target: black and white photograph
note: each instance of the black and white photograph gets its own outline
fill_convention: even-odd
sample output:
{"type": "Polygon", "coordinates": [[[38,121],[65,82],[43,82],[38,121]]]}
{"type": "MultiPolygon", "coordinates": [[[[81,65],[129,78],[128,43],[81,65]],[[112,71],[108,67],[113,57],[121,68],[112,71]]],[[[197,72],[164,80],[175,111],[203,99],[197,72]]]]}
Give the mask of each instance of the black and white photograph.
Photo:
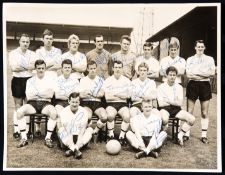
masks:
{"type": "Polygon", "coordinates": [[[221,3],[148,3],[104,4],[10,3],[3,3],[3,65],[4,87],[4,136],[3,171],[44,171],[48,170],[55,171],[145,171],[178,172],[222,172],[221,129],[221,3]]]}

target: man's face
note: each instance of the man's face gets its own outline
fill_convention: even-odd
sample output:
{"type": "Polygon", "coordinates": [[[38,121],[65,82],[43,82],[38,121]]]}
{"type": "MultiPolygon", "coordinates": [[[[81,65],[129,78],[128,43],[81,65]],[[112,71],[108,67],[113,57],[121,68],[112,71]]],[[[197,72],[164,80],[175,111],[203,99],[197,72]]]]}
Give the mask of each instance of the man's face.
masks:
{"type": "Polygon", "coordinates": [[[142,105],[142,109],[145,116],[149,116],[151,113],[152,107],[153,109],[152,102],[143,102],[142,105]]]}
{"type": "Polygon", "coordinates": [[[173,84],[175,82],[176,76],[177,76],[175,71],[170,71],[167,76],[167,81],[171,84],[173,84]]]}
{"type": "Polygon", "coordinates": [[[126,52],[127,51],[129,50],[130,46],[131,43],[127,40],[125,39],[123,39],[121,43],[121,50],[126,52]]]}
{"type": "Polygon", "coordinates": [[[63,64],[62,71],[63,75],[70,75],[72,71],[72,68],[70,64],[63,64]]]}
{"type": "Polygon", "coordinates": [[[95,77],[96,75],[97,67],[94,63],[93,65],[88,65],[87,71],[88,69],[89,74],[91,77],[95,77]]]}
{"type": "Polygon", "coordinates": [[[138,71],[140,78],[144,78],[144,80],[147,76],[148,71],[146,67],[140,67],[139,66],[138,71]]]}
{"type": "Polygon", "coordinates": [[[205,47],[204,43],[197,43],[195,47],[196,53],[197,54],[199,55],[204,54],[205,47]]]}
{"type": "Polygon", "coordinates": [[[51,47],[53,42],[53,35],[44,35],[43,40],[44,46],[51,47]]]}
{"type": "Polygon", "coordinates": [[[45,64],[40,64],[42,65],[37,65],[36,67],[37,75],[39,78],[43,78],[44,76],[45,71],[46,67],[45,64]]]}
{"type": "Polygon", "coordinates": [[[75,39],[72,39],[70,42],[69,46],[69,50],[73,52],[77,52],[79,45],[79,41],[75,39]]]}
{"type": "Polygon", "coordinates": [[[75,98],[70,97],[72,98],[69,100],[69,102],[70,108],[72,112],[76,112],[78,109],[80,102],[80,98],[79,97],[75,98]]]}
{"type": "Polygon", "coordinates": [[[95,42],[96,48],[100,50],[103,49],[104,43],[103,37],[96,37],[96,41],[95,42]]]}
{"type": "Polygon", "coordinates": [[[177,56],[178,52],[178,48],[176,47],[171,47],[169,50],[169,54],[171,58],[175,58],[177,56]]]}
{"type": "Polygon", "coordinates": [[[122,64],[119,64],[115,63],[113,68],[114,74],[114,75],[119,76],[122,74],[122,70],[123,70],[122,64]]]}
{"type": "Polygon", "coordinates": [[[151,51],[152,53],[151,48],[151,47],[144,46],[143,51],[144,49],[144,56],[147,57],[151,56],[151,51]]]}
{"type": "Polygon", "coordinates": [[[28,49],[30,44],[30,40],[29,37],[22,36],[19,41],[20,48],[23,50],[27,50],[28,49]]]}

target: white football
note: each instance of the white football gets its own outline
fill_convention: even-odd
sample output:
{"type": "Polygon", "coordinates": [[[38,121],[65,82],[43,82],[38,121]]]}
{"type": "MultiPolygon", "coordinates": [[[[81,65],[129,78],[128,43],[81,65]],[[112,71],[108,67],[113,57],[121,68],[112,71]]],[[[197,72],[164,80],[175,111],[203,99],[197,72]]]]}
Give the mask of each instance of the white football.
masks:
{"type": "Polygon", "coordinates": [[[121,149],[121,145],[117,140],[113,139],[113,140],[108,141],[106,145],[106,152],[111,155],[115,155],[119,154],[119,153],[121,149]]]}

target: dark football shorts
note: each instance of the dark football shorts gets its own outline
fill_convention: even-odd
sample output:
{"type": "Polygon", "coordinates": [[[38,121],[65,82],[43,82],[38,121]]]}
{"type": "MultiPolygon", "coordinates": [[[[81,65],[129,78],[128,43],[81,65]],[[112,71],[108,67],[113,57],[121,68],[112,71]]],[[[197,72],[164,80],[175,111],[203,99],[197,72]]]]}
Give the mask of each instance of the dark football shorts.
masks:
{"type": "Polygon", "coordinates": [[[163,109],[167,111],[170,115],[170,116],[168,117],[173,118],[182,110],[180,106],[177,106],[171,105],[169,106],[159,107],[159,110],[163,109]]]}
{"type": "Polygon", "coordinates": [[[94,113],[95,111],[96,110],[102,107],[101,103],[102,104],[103,103],[96,101],[81,101],[80,105],[83,107],[87,107],[90,108],[94,113]]]}
{"type": "Polygon", "coordinates": [[[146,147],[147,147],[149,143],[151,138],[153,137],[151,136],[142,136],[142,138],[146,147]]]}
{"type": "Polygon", "coordinates": [[[56,105],[60,105],[64,107],[68,106],[69,105],[68,100],[65,100],[55,99],[55,103],[54,103],[56,107],[56,105]]]}
{"type": "Polygon", "coordinates": [[[107,103],[107,106],[112,106],[113,107],[118,111],[123,107],[128,107],[128,104],[123,102],[111,102],[107,103]]]}
{"type": "Polygon", "coordinates": [[[195,101],[199,98],[200,101],[207,101],[211,99],[212,97],[212,95],[210,83],[209,81],[196,81],[190,80],[187,85],[186,92],[186,96],[187,98],[192,100],[195,101]]]}
{"type": "Polygon", "coordinates": [[[31,77],[24,77],[26,78],[20,77],[13,77],[11,82],[11,86],[12,96],[18,98],[25,98],[26,96],[25,92],[26,88],[26,84],[27,80],[31,77]]]}
{"type": "Polygon", "coordinates": [[[42,101],[34,100],[30,100],[26,103],[32,105],[35,109],[37,114],[41,114],[42,109],[43,109],[45,106],[50,105],[52,104],[48,101],[42,101]]]}

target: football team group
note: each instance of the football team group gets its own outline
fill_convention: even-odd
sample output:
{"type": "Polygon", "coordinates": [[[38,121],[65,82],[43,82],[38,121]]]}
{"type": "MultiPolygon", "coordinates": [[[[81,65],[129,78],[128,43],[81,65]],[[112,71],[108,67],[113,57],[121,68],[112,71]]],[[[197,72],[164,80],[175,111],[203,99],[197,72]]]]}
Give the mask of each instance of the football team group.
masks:
{"type": "MultiPolygon", "coordinates": [[[[14,99],[15,109],[13,114],[14,130],[13,137],[21,141],[16,147],[20,148],[28,145],[30,118],[31,114],[44,114],[48,116],[47,131],[44,142],[47,147],[53,148],[52,133],[56,132],[60,143],[66,147],[65,155],[80,159],[82,155],[81,148],[88,144],[91,140],[96,144],[100,129],[107,128],[107,141],[116,139],[114,133],[115,119],[118,115],[122,120],[118,140],[122,146],[130,145],[138,151],[135,155],[137,159],[151,155],[157,159],[160,148],[167,137],[167,131],[169,118],[177,118],[182,121],[177,138],[177,144],[184,147],[184,142],[190,140],[190,130],[196,120],[193,113],[196,100],[200,99],[201,113],[200,141],[205,144],[209,143],[207,136],[209,121],[208,111],[210,99],[212,98],[210,79],[215,73],[215,64],[213,58],[204,54],[205,45],[203,40],[198,40],[193,44],[196,54],[185,59],[178,56],[179,46],[179,41],[170,41],[168,48],[170,54],[159,61],[153,57],[153,43],[146,42],[143,46],[143,56],[137,56],[130,50],[131,38],[127,35],[123,35],[120,41],[121,49],[117,52],[112,54],[104,49],[104,35],[96,35],[94,39],[95,48],[87,53],[86,55],[78,51],[80,42],[78,36],[73,34],[68,37],[68,50],[64,54],[59,48],[53,47],[53,33],[47,29],[43,32],[43,45],[34,52],[29,50],[30,40],[28,34],[22,34],[19,40],[19,47],[9,52],[9,64],[11,68],[13,77],[11,83],[12,95],[14,99]],[[186,89],[188,111],[182,109],[184,98],[182,80],[183,74],[187,75],[188,81],[186,89]],[[162,75],[162,82],[157,86],[155,80],[162,75]],[[91,122],[94,115],[99,118],[95,125],[91,122]]],[[[35,136],[41,136],[41,124],[35,124],[35,136]]]]}

